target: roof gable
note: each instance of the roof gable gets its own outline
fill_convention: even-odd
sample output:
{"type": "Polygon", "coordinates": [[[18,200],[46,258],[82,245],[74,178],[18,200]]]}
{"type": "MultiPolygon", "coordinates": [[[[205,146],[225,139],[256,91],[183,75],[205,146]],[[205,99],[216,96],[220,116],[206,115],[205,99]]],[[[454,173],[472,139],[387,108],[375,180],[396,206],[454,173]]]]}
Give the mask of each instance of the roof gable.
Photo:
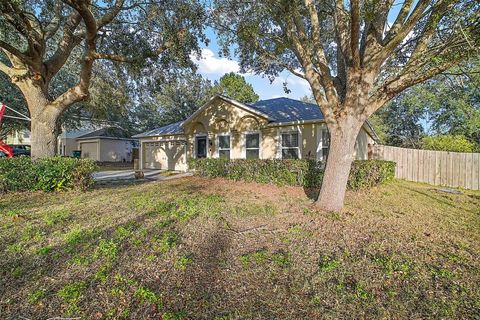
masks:
{"type": "Polygon", "coordinates": [[[259,116],[267,120],[271,120],[267,114],[249,105],[240,102],[222,95],[215,95],[188,118],[186,119],[182,125],[183,126],[191,122],[199,115],[211,105],[216,101],[221,100],[250,113],[254,115],[259,116]]]}

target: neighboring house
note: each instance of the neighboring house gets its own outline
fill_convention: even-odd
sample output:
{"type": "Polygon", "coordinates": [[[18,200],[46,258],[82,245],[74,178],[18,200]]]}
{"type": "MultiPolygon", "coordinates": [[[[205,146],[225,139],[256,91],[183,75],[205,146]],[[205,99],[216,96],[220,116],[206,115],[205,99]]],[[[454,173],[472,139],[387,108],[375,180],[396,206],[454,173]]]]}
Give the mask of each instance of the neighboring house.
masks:
{"type": "MultiPolygon", "coordinates": [[[[286,98],[280,98],[261,101],[250,105],[245,104],[217,94],[185,121],[175,123],[134,136],[140,140],[140,165],[142,169],[150,169],[187,170],[187,159],[191,157],[196,158],[216,158],[243,159],[247,158],[272,159],[313,158],[319,160],[325,160],[328,154],[329,136],[322,113],[317,105],[286,98]]],[[[367,121],[358,135],[355,149],[357,159],[368,159],[368,144],[374,144],[376,136],[372,128],[367,121]]]]}
{"type": "Polygon", "coordinates": [[[127,133],[122,129],[114,127],[107,128],[103,128],[83,135],[76,138],[77,144],[77,150],[81,150],[81,158],[90,158],[96,161],[105,162],[129,162],[133,161],[133,154],[134,150],[137,146],[138,141],[135,139],[129,138],[127,133]]]}
{"type": "Polygon", "coordinates": [[[73,156],[73,151],[78,150],[78,145],[77,138],[92,132],[95,130],[93,129],[87,129],[89,130],[66,131],[62,132],[58,137],[58,146],[57,151],[59,155],[66,156],[73,156]]]}
{"type": "Polygon", "coordinates": [[[7,144],[24,145],[29,145],[31,144],[30,139],[31,135],[29,130],[25,129],[24,130],[20,130],[11,132],[12,133],[7,134],[6,138],[4,142],[7,144]]]}

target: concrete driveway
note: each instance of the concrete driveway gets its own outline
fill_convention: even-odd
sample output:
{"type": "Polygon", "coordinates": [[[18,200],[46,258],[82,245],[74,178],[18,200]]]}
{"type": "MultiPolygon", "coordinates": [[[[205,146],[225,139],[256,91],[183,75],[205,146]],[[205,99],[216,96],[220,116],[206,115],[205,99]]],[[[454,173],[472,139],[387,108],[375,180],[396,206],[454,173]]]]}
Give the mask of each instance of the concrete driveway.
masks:
{"type": "MultiPolygon", "coordinates": [[[[134,170],[113,170],[109,171],[105,171],[95,172],[93,175],[94,179],[99,182],[104,181],[131,180],[135,179],[134,170]]],[[[144,178],[151,180],[170,180],[170,179],[183,177],[192,175],[190,173],[180,173],[172,175],[164,175],[160,174],[165,170],[144,170],[144,178]]]]}
{"type": "MultiPolygon", "coordinates": [[[[96,172],[92,175],[96,181],[117,180],[127,180],[134,179],[134,170],[112,170],[110,171],[104,171],[96,172]]],[[[145,170],[144,173],[145,177],[149,177],[158,175],[163,171],[159,170],[145,170]]]]}

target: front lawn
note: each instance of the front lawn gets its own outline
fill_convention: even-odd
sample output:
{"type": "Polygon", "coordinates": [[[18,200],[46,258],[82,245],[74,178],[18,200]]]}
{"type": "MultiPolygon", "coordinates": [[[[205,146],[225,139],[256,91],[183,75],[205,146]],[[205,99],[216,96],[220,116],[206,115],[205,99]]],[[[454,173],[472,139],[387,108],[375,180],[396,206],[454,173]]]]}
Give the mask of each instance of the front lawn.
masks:
{"type": "Polygon", "coordinates": [[[367,191],[348,192],[345,210],[339,214],[316,212],[301,188],[283,187],[192,177],[176,180],[125,185],[101,186],[90,192],[41,193],[14,193],[0,196],[0,319],[44,319],[52,317],[80,317],[88,319],[203,319],[427,318],[479,318],[480,312],[480,192],[467,191],[460,195],[434,191],[431,186],[399,181],[367,191]]]}

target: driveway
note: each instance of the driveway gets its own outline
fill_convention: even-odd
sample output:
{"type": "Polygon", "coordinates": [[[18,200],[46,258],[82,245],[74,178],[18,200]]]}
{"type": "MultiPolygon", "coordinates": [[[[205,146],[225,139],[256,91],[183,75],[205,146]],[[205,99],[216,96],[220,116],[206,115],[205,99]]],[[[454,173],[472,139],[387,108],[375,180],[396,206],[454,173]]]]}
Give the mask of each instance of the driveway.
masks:
{"type": "MultiPolygon", "coordinates": [[[[132,170],[111,170],[109,171],[105,171],[95,172],[93,176],[96,181],[117,180],[126,180],[135,179],[134,172],[136,171],[132,170]]],[[[163,171],[159,170],[145,170],[144,173],[145,177],[149,177],[158,175],[163,171]]]]}
{"type": "MultiPolygon", "coordinates": [[[[135,179],[134,170],[113,170],[109,171],[105,171],[95,172],[93,175],[94,179],[99,182],[104,181],[130,180],[135,179]]],[[[144,178],[150,180],[168,180],[181,177],[190,176],[192,173],[181,173],[169,175],[162,175],[166,172],[163,170],[144,170],[144,178]]]]}

